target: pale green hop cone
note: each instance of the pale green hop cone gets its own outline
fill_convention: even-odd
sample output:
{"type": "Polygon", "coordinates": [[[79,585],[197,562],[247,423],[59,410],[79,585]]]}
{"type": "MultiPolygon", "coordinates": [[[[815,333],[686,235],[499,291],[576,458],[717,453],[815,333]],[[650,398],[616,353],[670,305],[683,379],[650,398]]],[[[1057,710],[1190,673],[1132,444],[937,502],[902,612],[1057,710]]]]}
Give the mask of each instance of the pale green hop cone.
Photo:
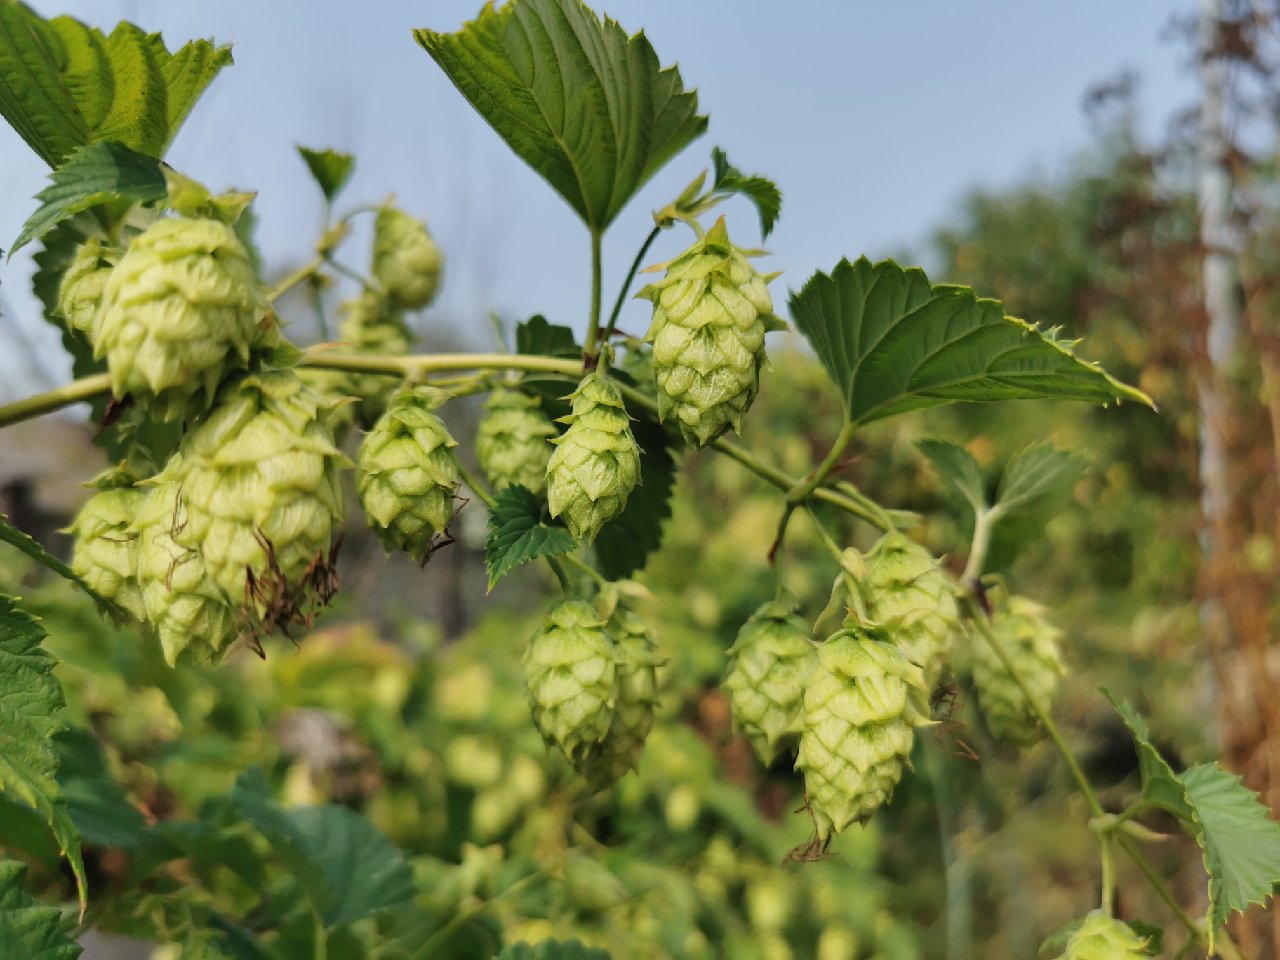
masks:
{"type": "Polygon", "coordinates": [[[561,421],[569,425],[564,434],[550,441],[557,446],[547,466],[547,497],[551,517],[560,517],[577,540],[593,541],[603,525],[621,513],[631,492],[640,479],[639,450],[630,426],[630,420],[616,387],[596,372],[584,377],[572,396],[571,414],[561,421]]]}
{"type": "Polygon", "coordinates": [[[606,628],[615,645],[617,694],[610,728],[598,749],[590,753],[581,770],[593,784],[603,787],[611,784],[638,766],[646,739],[653,726],[657,695],[656,668],[663,662],[657,651],[651,632],[634,611],[620,605],[613,611],[606,628]]]}
{"type": "Polygon", "coordinates": [[[433,299],[438,288],[443,262],[441,251],[423,222],[392,206],[384,206],[379,211],[375,222],[372,273],[389,299],[397,305],[411,310],[423,308],[433,299]]]}
{"type": "Polygon", "coordinates": [[[745,622],[729,652],[729,666],[722,685],[729,697],[736,729],[748,737],[756,754],[766,765],[772,763],[779,753],[795,746],[802,728],[804,691],[816,660],[816,651],[808,624],[796,614],[797,607],[793,600],[767,601],[745,622]]]}
{"type": "Polygon", "coordinates": [[[565,600],[552,607],[541,628],[528,645],[523,660],[529,702],[534,723],[546,742],[557,747],[571,763],[581,763],[599,750],[612,725],[619,693],[616,649],[602,619],[595,609],[583,601],[565,600]]]}
{"type": "Polygon", "coordinates": [[[653,344],[653,362],[662,420],[674,419],[688,442],[700,448],[732,428],[740,432],[742,418],[758,392],[760,370],[765,358],[765,333],[786,328],[774,314],[767,280],[751,266],[747,253],[730,243],[723,217],[707,234],[667,266],[666,276],[637,294],[654,301],[653,320],[646,338],[653,344]]]}
{"type": "Polygon", "coordinates": [[[147,495],[145,490],[135,486],[119,471],[110,471],[98,480],[99,489],[83,506],[66,531],[74,537],[71,569],[99,594],[114,602],[139,621],[146,617],[137,575],[138,555],[137,544],[138,536],[133,528],[147,495]]]}
{"type": "Polygon", "coordinates": [[[976,635],[970,638],[973,682],[977,691],[979,705],[989,730],[997,738],[1016,745],[1029,746],[1043,737],[1044,731],[1032,706],[1033,702],[1046,712],[1050,710],[1064,669],[1059,650],[1062,632],[1048,620],[1046,608],[1032,599],[1014,596],[993,617],[989,627],[1033,696],[1029,700],[984,637],[976,635]]]}
{"type": "Polygon", "coordinates": [[[1126,923],[1095,910],[1088,915],[1070,935],[1063,951],[1054,960],[1144,960],[1150,956],[1149,940],[1140,936],[1126,923]]]}
{"type": "Polygon", "coordinates": [[[386,411],[362,442],[357,461],[357,490],[368,521],[389,551],[403,550],[420,560],[426,557],[436,537],[444,532],[454,514],[456,495],[460,482],[459,466],[453,449],[457,444],[434,411],[440,397],[433,390],[405,388],[393,398],[386,411]]]}
{"type": "Polygon", "coordinates": [[[864,821],[889,799],[908,762],[914,739],[914,728],[928,723],[928,690],[920,668],[906,659],[881,631],[873,628],[845,628],[818,646],[817,662],[805,691],[803,725],[796,767],[804,772],[807,803],[822,844],[852,824],[864,821]]]}
{"type": "Polygon", "coordinates": [[[499,387],[494,390],[485,406],[485,413],[478,426],[476,437],[476,454],[478,462],[496,491],[518,483],[538,495],[545,489],[547,467],[554,449],[550,441],[558,432],[550,418],[542,411],[538,400],[518,391],[499,387]]]}
{"type": "Polygon", "coordinates": [[[253,347],[274,344],[277,333],[249,256],[230,225],[214,218],[161,218],[134,239],[107,278],[93,332],[95,358],[107,360],[114,395],[133,395],[152,403],[162,418],[172,420],[188,414],[194,400],[198,410],[208,406],[225,374],[247,361],[253,347]]]}
{"type": "Polygon", "coordinates": [[[91,345],[97,341],[96,323],[107,282],[115,265],[120,259],[119,251],[103,245],[99,239],[89,239],[79,246],[73,259],[65,271],[58,292],[57,310],[71,328],[86,334],[91,345]]]}
{"type": "Polygon", "coordinates": [[[186,522],[174,536],[181,545],[201,551],[209,576],[231,605],[260,608],[295,592],[309,573],[328,562],[332,538],[343,517],[337,470],[348,462],[337,449],[325,419],[328,403],[308,388],[293,370],[274,370],[243,376],[224,385],[212,410],[186,434],[180,447],[181,457],[164,470],[163,477],[180,483],[186,522]]]}

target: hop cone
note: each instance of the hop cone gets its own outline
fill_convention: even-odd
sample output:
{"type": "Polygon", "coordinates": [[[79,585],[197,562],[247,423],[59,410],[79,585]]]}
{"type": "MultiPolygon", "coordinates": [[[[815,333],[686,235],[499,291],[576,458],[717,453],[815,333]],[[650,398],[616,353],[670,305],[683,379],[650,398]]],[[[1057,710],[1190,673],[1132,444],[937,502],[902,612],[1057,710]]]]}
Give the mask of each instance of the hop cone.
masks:
{"type": "Polygon", "coordinates": [[[70,327],[87,335],[92,343],[96,342],[95,324],[107,282],[115,265],[119,259],[119,253],[106,247],[98,239],[90,239],[80,246],[63,276],[58,294],[57,309],[70,327]]]}
{"type": "Polygon", "coordinates": [[[1089,914],[1071,934],[1066,943],[1065,950],[1054,960],[1143,960],[1151,955],[1148,948],[1149,940],[1139,937],[1129,925],[1119,920],[1106,916],[1098,910],[1089,914]]]}
{"type": "Polygon", "coordinates": [[[385,412],[365,438],[358,454],[357,490],[369,523],[389,550],[403,550],[420,560],[429,553],[434,538],[446,529],[454,513],[454,499],[460,480],[458,463],[452,449],[456,444],[442,420],[433,412],[437,399],[432,392],[407,388],[395,396],[385,412]]]}
{"type": "Polygon", "coordinates": [[[742,418],[757,393],[766,333],[785,326],[774,314],[766,279],[755,271],[744,252],[731,244],[722,217],[704,237],[668,265],[664,279],[645,288],[640,294],[654,301],[653,321],[646,338],[652,343],[661,419],[674,418],[688,443],[701,447],[730,429],[740,431],[742,418]]]}
{"type": "Polygon", "coordinates": [[[545,489],[547,465],[554,449],[549,441],[558,434],[555,426],[540,408],[538,400],[514,390],[497,388],[486,403],[486,412],[479,424],[476,437],[476,453],[478,461],[495,490],[519,483],[538,495],[545,489]]]}
{"type": "Polygon", "coordinates": [[[137,577],[137,535],[132,529],[147,494],[143,490],[129,484],[126,477],[109,474],[100,480],[101,488],[83,506],[67,530],[74,538],[71,569],[101,595],[114,602],[138,620],[144,619],[145,613],[137,577]]]}
{"type": "Polygon", "coordinates": [[[576,539],[593,541],[603,525],[621,513],[632,490],[640,479],[639,450],[631,430],[628,416],[616,386],[593,372],[583,379],[573,394],[571,414],[562,421],[569,425],[565,433],[550,442],[557,445],[547,466],[547,492],[549,509],[552,517],[561,517],[576,539]]]}
{"type": "Polygon", "coordinates": [[[147,495],[133,528],[137,536],[138,578],[146,617],[158,635],[166,661],[172,667],[183,650],[189,649],[196,658],[215,659],[236,633],[234,612],[221,589],[214,583],[198,550],[179,544],[175,539],[189,519],[179,496],[179,484],[172,482],[159,482],[147,495]]]}
{"type": "Polygon", "coordinates": [[[442,255],[425,224],[394,207],[383,206],[376,217],[372,273],[390,300],[397,305],[409,309],[418,309],[427,305],[436,293],[442,267],[442,255]]]}
{"type": "Polygon", "coordinates": [[[106,281],[99,315],[94,323],[94,357],[106,359],[115,395],[133,394],[154,399],[161,417],[172,421],[186,413],[191,400],[202,394],[207,407],[225,374],[238,362],[246,362],[253,347],[274,337],[275,329],[264,324],[270,310],[261,292],[248,254],[229,224],[209,218],[159,220],[134,239],[106,281]]]}
{"type": "Polygon", "coordinates": [[[958,622],[958,610],[953,582],[928,551],[899,533],[885,534],[866,558],[864,575],[859,584],[867,618],[884,627],[907,658],[922,668],[929,679],[940,669],[958,622]]]}
{"type": "Polygon", "coordinates": [[[599,786],[607,786],[637,767],[648,735],[653,725],[657,694],[656,667],[661,663],[651,633],[633,610],[619,606],[608,620],[607,631],[614,642],[617,694],[610,727],[598,750],[591,753],[583,771],[591,782],[599,786]]]}
{"type": "MultiPolygon", "coordinates": [[[[1045,607],[1035,601],[1021,597],[1011,597],[1005,610],[998,612],[990,624],[990,628],[1042,710],[1049,711],[1063,670],[1058,645],[1062,632],[1047,620],[1045,607]]],[[[982,712],[991,733],[999,739],[1021,746],[1033,744],[1041,738],[1043,731],[1032,705],[1001,661],[983,638],[975,637],[971,644],[973,679],[982,712]]]]}
{"type": "Polygon", "coordinates": [[[832,835],[871,816],[889,798],[908,761],[913,742],[913,728],[928,722],[927,688],[920,668],[908,661],[880,630],[846,627],[818,647],[816,664],[805,693],[803,725],[796,767],[804,771],[807,799],[820,842],[826,843],[832,835]]]}
{"type": "Polygon", "coordinates": [[[565,599],[549,612],[542,628],[531,640],[523,658],[528,695],[534,723],[548,745],[553,744],[574,764],[585,761],[597,752],[611,729],[619,693],[617,655],[614,644],[597,612],[586,602],[565,599]]]}
{"type": "Polygon", "coordinates": [[[178,461],[165,469],[164,477],[179,482],[186,522],[174,536],[180,545],[200,552],[209,576],[230,604],[238,605],[250,595],[250,583],[277,594],[291,593],[317,561],[327,558],[334,528],[341,523],[341,497],[336,470],[345,463],[325,422],[326,402],[313,393],[292,370],[278,370],[245,376],[222,387],[213,410],[184,436],[178,461]]]}
{"type": "Polygon", "coordinates": [[[801,731],[804,691],[816,659],[816,653],[808,624],[797,615],[795,602],[771,601],[761,606],[746,622],[729,652],[730,664],[723,685],[729,696],[736,728],[747,735],[756,753],[765,764],[771,763],[782,750],[793,747],[801,731]]]}

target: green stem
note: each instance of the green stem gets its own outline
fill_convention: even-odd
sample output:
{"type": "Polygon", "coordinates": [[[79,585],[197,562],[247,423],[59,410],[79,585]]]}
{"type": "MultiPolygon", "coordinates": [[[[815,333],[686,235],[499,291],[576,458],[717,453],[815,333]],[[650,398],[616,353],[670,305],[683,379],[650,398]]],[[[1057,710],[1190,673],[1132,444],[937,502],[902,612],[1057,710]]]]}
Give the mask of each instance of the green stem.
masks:
{"type": "Polygon", "coordinates": [[[314,960],[328,960],[328,938],[327,931],[322,917],[318,910],[313,910],[315,934],[314,947],[314,960]]]}
{"type": "Polygon", "coordinates": [[[321,345],[307,350],[299,362],[300,366],[356,372],[404,376],[438,371],[511,369],[562,374],[576,377],[581,371],[581,365],[575,361],[542,356],[495,353],[465,353],[407,356],[375,355],[356,354],[326,349],[321,345]]]}
{"type": "Polygon", "coordinates": [[[324,261],[333,269],[360,284],[362,288],[374,290],[381,293],[381,286],[371,278],[365,276],[358,271],[343,264],[330,256],[325,256],[324,261]]]}
{"type": "Polygon", "coordinates": [[[609,317],[602,342],[607,343],[611,340],[622,308],[631,285],[648,251],[662,231],[661,227],[655,226],[646,238],[635,257],[621,287],[609,317]]]}
{"type": "Polygon", "coordinates": [[[268,301],[272,302],[276,301],[295,286],[312,278],[324,264],[324,259],[318,256],[305,265],[283,279],[267,292],[266,297],[268,301]]]}
{"type": "Polygon", "coordinates": [[[539,871],[528,875],[513,883],[500,893],[486,901],[481,902],[465,910],[460,910],[416,951],[411,956],[411,960],[427,960],[438,956],[440,949],[447,941],[449,937],[467,923],[479,916],[496,903],[519,891],[533,880],[543,875],[539,871]]]}
{"type": "Polygon", "coordinates": [[[795,482],[787,491],[783,512],[780,519],[772,551],[775,557],[782,549],[789,520],[798,506],[808,500],[836,467],[853,437],[855,426],[852,422],[846,422],[833,442],[825,458],[807,477],[795,482]]]}
{"type": "Polygon", "coordinates": [[[324,342],[332,339],[327,318],[324,309],[322,285],[317,275],[311,278],[312,299],[319,335],[324,342]]]}
{"type": "Polygon", "coordinates": [[[584,561],[572,554],[566,554],[561,559],[566,563],[588,576],[599,586],[604,587],[608,582],[602,574],[584,561]]]}
{"type": "Polygon", "coordinates": [[[988,508],[976,512],[974,530],[971,542],[971,546],[966,566],[962,574],[962,583],[967,587],[972,587],[980,578],[990,545],[991,534],[995,521],[999,519],[999,508],[988,508]]]}
{"type": "Polygon", "coordinates": [[[595,366],[594,362],[600,354],[600,340],[599,336],[602,293],[602,235],[599,230],[591,229],[591,301],[588,326],[584,344],[584,358],[588,369],[595,366]]]}
{"type": "Polygon", "coordinates": [[[497,501],[493,495],[461,461],[460,458],[455,458],[459,475],[467,487],[492,511],[497,501]]]}
{"type": "MultiPolygon", "coordinates": [[[[1117,837],[1117,844],[1137,867],[1159,898],[1163,900],[1180,923],[1196,941],[1207,945],[1208,939],[1206,930],[1187,913],[1164,881],[1146,859],[1130,838],[1117,837]]],[[[1224,931],[1218,945],[1227,947],[1235,957],[1239,957],[1238,950],[1224,931]]]]}
{"type": "Polygon", "coordinates": [[[1115,897],[1115,874],[1112,841],[1111,835],[1104,834],[1099,837],[1102,882],[1101,899],[1101,908],[1105,916],[1109,917],[1113,916],[1113,905],[1115,897]]]}
{"type": "Polygon", "coordinates": [[[110,392],[110,374],[102,373],[79,379],[69,384],[0,407],[0,428],[42,415],[72,404],[93,400],[110,392]]]}

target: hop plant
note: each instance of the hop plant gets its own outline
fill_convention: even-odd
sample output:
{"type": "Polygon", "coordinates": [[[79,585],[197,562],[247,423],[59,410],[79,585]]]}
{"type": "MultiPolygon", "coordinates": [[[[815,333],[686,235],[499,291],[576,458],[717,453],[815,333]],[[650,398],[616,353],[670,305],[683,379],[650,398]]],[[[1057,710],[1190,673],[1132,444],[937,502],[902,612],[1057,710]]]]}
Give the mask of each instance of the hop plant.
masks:
{"type": "Polygon", "coordinates": [[[158,636],[166,662],[172,667],[185,649],[199,659],[216,659],[236,633],[236,617],[223,592],[212,579],[200,551],[179,543],[177,538],[186,527],[187,517],[178,482],[158,480],[146,496],[132,529],[137,538],[137,573],[145,615],[158,636]]]}
{"type": "Polygon", "coordinates": [[[767,332],[786,328],[774,314],[767,284],[771,278],[759,275],[749,262],[748,253],[730,243],[723,217],[707,234],[667,266],[664,279],[643,289],[639,295],[654,301],[653,320],[646,338],[653,344],[653,357],[661,419],[674,418],[687,441],[700,448],[732,428],[739,433],[742,418],[757,393],[761,366],[765,358],[764,341],[767,332]]]}
{"type": "Polygon", "coordinates": [[[171,420],[187,414],[193,401],[203,396],[199,410],[208,406],[227,373],[237,364],[246,362],[255,346],[271,344],[276,332],[248,253],[228,223],[209,217],[160,219],[134,238],[106,280],[99,312],[92,324],[95,358],[106,358],[115,395],[135,395],[151,400],[162,419],[171,420]]]}
{"type": "Polygon", "coordinates": [[[249,374],[227,383],[219,393],[213,410],[186,434],[179,449],[180,455],[161,475],[178,483],[186,520],[173,536],[180,546],[199,551],[209,576],[230,604],[257,607],[294,595],[306,577],[328,558],[333,531],[343,519],[337,469],[346,463],[325,423],[326,402],[311,391],[292,369],[249,374]]]}
{"type": "Polygon", "coordinates": [[[120,259],[119,252],[104,245],[97,239],[89,239],[79,247],[64,274],[58,291],[57,310],[70,327],[87,335],[91,343],[96,342],[95,324],[107,282],[115,265],[120,259]]]}
{"type": "Polygon", "coordinates": [[[1035,699],[1030,701],[998,656],[984,640],[975,637],[971,643],[972,673],[980,707],[989,730],[997,738],[1016,745],[1030,746],[1044,735],[1032,702],[1047,712],[1050,708],[1064,669],[1058,647],[1062,632],[1048,621],[1045,607],[1031,599],[1015,596],[990,620],[990,629],[1035,699]]]}
{"type": "Polygon", "coordinates": [[[135,618],[142,620],[145,615],[137,574],[137,535],[132,529],[146,496],[145,492],[132,484],[132,478],[119,471],[109,471],[94,482],[100,488],[84,505],[66,531],[74,537],[71,569],[99,594],[114,602],[135,618]]]}
{"type": "Polygon", "coordinates": [[[425,224],[393,206],[384,206],[379,210],[375,224],[372,272],[388,298],[396,305],[409,309],[420,309],[429,303],[437,292],[442,266],[442,255],[425,224]]]}
{"type": "Polygon", "coordinates": [[[545,489],[547,467],[554,449],[549,441],[558,433],[548,416],[541,410],[537,399],[514,390],[499,388],[494,390],[486,405],[486,411],[478,426],[476,437],[476,454],[479,464],[496,490],[515,484],[523,485],[537,495],[545,489]]]}
{"type": "Polygon", "coordinates": [[[603,620],[595,609],[583,601],[565,600],[553,607],[540,630],[528,644],[523,660],[528,696],[534,723],[546,742],[555,746],[575,765],[589,761],[598,751],[611,730],[619,694],[617,652],[603,620]]]}
{"type": "Polygon", "coordinates": [[[899,533],[885,534],[866,557],[863,575],[858,584],[861,602],[869,620],[886,628],[894,642],[909,660],[922,668],[929,680],[939,671],[958,624],[958,609],[954,583],[927,550],[899,533]]]}
{"type": "Polygon", "coordinates": [[[633,610],[619,603],[607,620],[607,633],[614,643],[617,693],[610,727],[598,750],[592,753],[583,770],[590,781],[599,786],[607,786],[638,766],[646,738],[653,726],[657,694],[656,668],[661,662],[651,632],[633,610]]]}
{"type": "Polygon", "coordinates": [[[433,390],[407,387],[393,398],[387,410],[366,436],[358,453],[357,490],[368,521],[388,550],[404,550],[421,561],[428,555],[437,536],[444,532],[454,514],[454,501],[460,481],[459,465],[452,448],[457,444],[440,418],[433,412],[440,399],[433,390]]]}
{"type": "Polygon", "coordinates": [[[1148,938],[1139,937],[1128,924],[1094,910],[1072,931],[1066,942],[1065,949],[1054,960],[1143,960],[1151,955],[1148,938]]]}
{"type": "Polygon", "coordinates": [[[793,600],[777,600],[764,603],[746,622],[729,651],[730,662],[723,684],[729,696],[736,729],[747,735],[757,756],[767,765],[781,752],[795,745],[801,730],[804,692],[817,655],[808,624],[796,614],[797,606],[793,600]]]}
{"type": "Polygon", "coordinates": [[[911,663],[880,629],[856,627],[843,629],[818,647],[816,664],[805,690],[803,724],[796,767],[804,772],[807,800],[816,828],[818,841],[825,845],[832,836],[854,823],[864,821],[889,799],[908,762],[916,727],[928,723],[928,690],[919,667],[911,663]]]}
{"type": "Polygon", "coordinates": [[[557,446],[549,461],[546,474],[548,505],[552,517],[561,517],[576,539],[593,541],[602,526],[621,512],[640,477],[639,450],[630,427],[628,415],[616,387],[597,373],[585,377],[571,396],[572,406],[570,415],[562,419],[569,427],[561,436],[550,441],[557,446]]]}

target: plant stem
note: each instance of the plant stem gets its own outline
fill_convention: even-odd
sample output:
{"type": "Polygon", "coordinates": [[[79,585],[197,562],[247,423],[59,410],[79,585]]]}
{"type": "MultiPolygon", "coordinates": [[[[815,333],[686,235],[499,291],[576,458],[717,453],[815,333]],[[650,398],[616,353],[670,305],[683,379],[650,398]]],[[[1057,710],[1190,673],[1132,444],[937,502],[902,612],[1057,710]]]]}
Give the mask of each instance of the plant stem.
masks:
{"type": "Polygon", "coordinates": [[[305,265],[283,279],[267,292],[266,297],[268,301],[274,302],[294,287],[301,283],[306,281],[313,277],[324,263],[323,258],[318,256],[305,265]]]}
{"type": "Polygon", "coordinates": [[[633,261],[621,287],[608,320],[607,327],[601,339],[603,343],[608,343],[612,338],[619,315],[625,301],[626,296],[646,254],[661,232],[662,228],[655,225],[642,244],[633,261]]]}
{"type": "Polygon", "coordinates": [[[602,291],[602,234],[598,229],[591,229],[591,301],[588,326],[583,348],[586,369],[591,369],[600,353],[600,322],[602,291]]]}
{"type": "Polygon", "coordinates": [[[1105,916],[1109,917],[1113,916],[1113,905],[1115,897],[1115,874],[1113,852],[1113,839],[1110,835],[1104,834],[1099,837],[1102,881],[1101,900],[1101,908],[1105,916]]]}
{"type": "Polygon", "coordinates": [[[412,960],[426,960],[439,956],[439,949],[447,942],[449,937],[464,925],[477,917],[499,901],[508,897],[522,889],[535,879],[542,876],[541,871],[528,874],[488,900],[479,903],[465,910],[460,910],[419,948],[411,956],[412,960]]]}
{"type": "Polygon", "coordinates": [[[493,495],[458,458],[455,458],[460,478],[465,484],[491,511],[495,507],[496,501],[493,495]]]}
{"type": "Polygon", "coordinates": [[[976,512],[974,529],[969,555],[960,581],[967,587],[972,587],[980,578],[989,548],[992,529],[999,516],[998,508],[988,508],[976,512]]]}
{"type": "Polygon", "coordinates": [[[75,403],[90,401],[110,392],[110,376],[106,372],[79,379],[69,384],[0,407],[0,428],[42,415],[75,403]]]}
{"type": "Polygon", "coordinates": [[[780,518],[771,554],[775,556],[781,551],[789,521],[796,508],[811,497],[816,489],[820,487],[837,465],[854,434],[855,426],[852,422],[846,422],[833,442],[825,458],[807,477],[795,482],[787,491],[783,512],[780,518]]]}
{"type": "Polygon", "coordinates": [[[356,372],[404,376],[438,371],[500,369],[512,369],[563,374],[576,377],[581,371],[580,364],[572,360],[530,355],[516,355],[500,353],[467,353],[403,356],[354,354],[313,347],[304,353],[300,366],[356,372]]]}

